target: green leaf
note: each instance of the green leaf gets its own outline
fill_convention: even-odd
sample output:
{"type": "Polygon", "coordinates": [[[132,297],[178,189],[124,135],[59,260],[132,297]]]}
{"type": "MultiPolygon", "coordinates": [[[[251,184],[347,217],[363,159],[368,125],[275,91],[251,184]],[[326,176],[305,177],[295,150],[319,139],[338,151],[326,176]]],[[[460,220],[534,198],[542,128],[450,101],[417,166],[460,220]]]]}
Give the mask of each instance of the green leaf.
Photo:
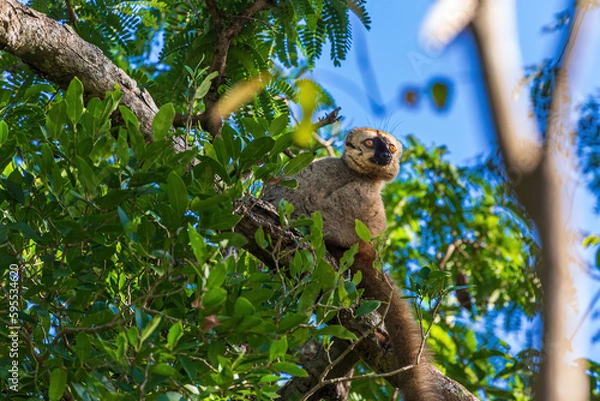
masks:
{"type": "Polygon", "coordinates": [[[84,159],[79,156],[77,156],[78,177],[87,193],[95,194],[96,193],[99,182],[91,166],[84,159]]]}
{"type": "Polygon", "coordinates": [[[154,400],[157,401],[185,401],[187,398],[181,395],[180,393],[172,391],[167,391],[166,393],[162,394],[161,394],[154,400]]]}
{"type": "Polygon", "coordinates": [[[268,246],[268,243],[265,238],[264,231],[261,225],[256,231],[255,230],[254,237],[255,241],[259,248],[264,249],[268,246]]]}
{"type": "Polygon", "coordinates": [[[170,377],[174,377],[178,376],[178,372],[175,368],[170,365],[166,363],[159,363],[151,368],[151,373],[163,376],[170,377]]]}
{"type": "Polygon", "coordinates": [[[447,105],[449,90],[448,86],[446,84],[439,82],[435,82],[431,87],[431,98],[435,106],[439,109],[445,109],[447,105]]]}
{"type": "Polygon", "coordinates": [[[292,363],[286,362],[279,362],[272,365],[273,368],[277,371],[289,374],[296,377],[308,377],[308,373],[303,369],[292,363]]]}
{"type": "Polygon", "coordinates": [[[25,196],[23,191],[20,185],[8,179],[1,178],[1,183],[7,191],[14,200],[21,204],[25,204],[25,196]]]}
{"type": "Polygon", "coordinates": [[[357,219],[355,221],[355,230],[357,234],[360,239],[368,243],[371,239],[371,233],[367,226],[361,221],[357,219]]]}
{"type": "Polygon", "coordinates": [[[217,137],[213,142],[214,151],[215,151],[217,158],[219,162],[222,166],[228,166],[230,163],[232,155],[229,152],[229,150],[224,141],[221,137],[217,137]]]}
{"type": "Polygon", "coordinates": [[[49,401],[59,401],[62,397],[65,391],[66,384],[67,380],[67,372],[61,368],[56,368],[51,371],[48,393],[49,401]]]}
{"type": "Polygon", "coordinates": [[[283,174],[286,176],[290,176],[294,175],[298,173],[308,166],[313,160],[315,156],[312,152],[305,152],[301,153],[294,158],[288,161],[285,165],[283,169],[283,174]]]}
{"type": "Polygon", "coordinates": [[[299,325],[306,323],[310,318],[304,314],[291,313],[287,313],[283,319],[279,323],[277,328],[279,333],[283,333],[289,330],[298,328],[299,325]]]}
{"type": "Polygon", "coordinates": [[[590,235],[584,239],[583,242],[583,247],[586,248],[600,243],[600,237],[599,237],[596,235],[590,235]]]}
{"type": "Polygon", "coordinates": [[[76,337],[76,340],[74,348],[78,358],[82,364],[88,361],[92,353],[91,343],[89,338],[87,334],[83,333],[79,333],[76,337]]]}
{"type": "Polygon", "coordinates": [[[210,272],[209,276],[207,280],[207,288],[212,289],[210,288],[220,287],[225,281],[227,274],[227,269],[224,264],[220,263],[210,267],[210,272]]]}
{"type": "Polygon", "coordinates": [[[208,256],[207,253],[207,247],[205,243],[204,239],[190,224],[188,227],[188,235],[190,243],[192,247],[193,252],[197,260],[201,264],[203,264],[208,256]]]}
{"type": "Polygon", "coordinates": [[[137,349],[139,345],[139,339],[140,335],[139,330],[136,326],[131,326],[127,332],[128,333],[126,333],[129,344],[130,344],[137,349]]]}
{"type": "Polygon", "coordinates": [[[321,285],[319,282],[313,281],[305,288],[300,297],[298,307],[298,311],[303,313],[314,306],[315,302],[321,291],[321,285]]]}
{"type": "MultiPolygon", "coordinates": [[[[359,244],[357,243],[353,245],[349,248],[349,249],[345,251],[341,259],[339,264],[340,268],[339,272],[342,273],[352,266],[354,262],[355,257],[358,252],[358,250],[359,244]]],[[[360,274],[360,271],[356,272],[360,274]]]]}
{"type": "Polygon", "coordinates": [[[127,215],[120,206],[118,206],[117,211],[123,228],[126,228],[130,221],[127,215]]]}
{"type": "Polygon", "coordinates": [[[56,164],[52,170],[51,176],[52,180],[52,186],[56,194],[60,194],[64,188],[64,180],[62,176],[62,170],[56,164]]]}
{"type": "Polygon", "coordinates": [[[187,210],[188,196],[186,187],[184,182],[180,176],[176,173],[172,171],[168,176],[167,181],[167,193],[169,201],[175,210],[178,216],[182,216],[187,210]]]}
{"type": "Polygon", "coordinates": [[[312,274],[312,279],[319,283],[323,291],[327,291],[335,287],[337,278],[336,272],[333,269],[329,264],[322,260],[317,264],[317,265],[312,274]]]}
{"type": "Polygon", "coordinates": [[[216,288],[212,288],[204,295],[202,299],[202,303],[204,307],[207,311],[211,311],[225,302],[227,295],[227,291],[220,287],[216,288]]]}
{"type": "Polygon", "coordinates": [[[228,213],[225,213],[219,216],[218,215],[218,220],[213,222],[210,227],[215,230],[228,230],[236,226],[236,224],[240,221],[241,217],[240,215],[228,213]]]}
{"type": "Polygon", "coordinates": [[[287,335],[282,337],[282,338],[271,343],[269,351],[269,363],[281,356],[285,355],[288,349],[287,335]]]}
{"type": "Polygon", "coordinates": [[[196,100],[204,97],[207,93],[210,88],[211,84],[211,82],[217,75],[218,77],[218,73],[219,72],[215,71],[211,73],[207,75],[207,76],[199,86],[196,91],[195,96],[196,100]]]}
{"type": "Polygon", "coordinates": [[[362,302],[358,309],[356,310],[355,315],[357,317],[363,316],[368,314],[378,309],[381,304],[381,302],[377,300],[369,300],[362,302]]]}
{"type": "Polygon", "coordinates": [[[278,182],[278,185],[293,189],[297,188],[298,186],[298,181],[295,179],[290,179],[288,180],[282,180],[278,182]]]}
{"type": "Polygon", "coordinates": [[[428,279],[431,273],[431,269],[428,267],[424,267],[419,270],[418,275],[421,279],[426,280],[428,279]]]}
{"type": "Polygon", "coordinates": [[[143,329],[141,333],[139,344],[142,345],[144,341],[150,337],[157,328],[161,322],[161,316],[154,316],[146,325],[143,329]]]}
{"type": "Polygon", "coordinates": [[[250,142],[242,152],[240,156],[240,169],[243,171],[256,163],[264,157],[273,147],[275,142],[272,138],[268,137],[261,137],[250,142]]]}
{"type": "Polygon", "coordinates": [[[275,144],[271,150],[271,155],[276,155],[283,151],[291,146],[293,142],[292,137],[292,132],[281,135],[278,139],[277,137],[275,144]]]}
{"type": "Polygon", "coordinates": [[[153,132],[153,136],[156,141],[163,139],[167,137],[172,127],[175,115],[175,111],[174,107],[172,103],[167,103],[160,107],[152,122],[153,132]]]}
{"type": "Polygon", "coordinates": [[[167,337],[167,343],[170,349],[174,349],[177,344],[178,340],[182,337],[183,333],[183,330],[181,322],[177,321],[179,322],[174,323],[169,330],[167,337]]]}
{"type": "Polygon", "coordinates": [[[234,317],[242,317],[254,315],[255,309],[251,302],[247,299],[243,297],[238,297],[235,302],[234,307],[234,317]]]}
{"type": "Polygon", "coordinates": [[[67,115],[74,128],[76,126],[84,112],[83,89],[83,85],[80,80],[76,76],[71,82],[65,94],[65,99],[67,111],[67,115]]]}
{"type": "Polygon", "coordinates": [[[274,120],[271,123],[269,127],[269,132],[270,136],[274,137],[276,136],[284,130],[287,126],[289,121],[289,117],[288,114],[282,114],[274,120]]]}
{"type": "Polygon", "coordinates": [[[127,131],[127,135],[131,145],[133,152],[138,160],[142,159],[144,151],[145,145],[145,140],[139,128],[139,123],[136,116],[125,106],[119,106],[119,110],[123,118],[126,123],[127,131]]]}
{"type": "Polygon", "coordinates": [[[66,122],[67,116],[67,106],[65,101],[61,101],[57,103],[53,103],[51,107],[46,116],[46,125],[49,134],[52,139],[58,139],[64,130],[66,122]]]}
{"type": "Polygon", "coordinates": [[[1,145],[7,140],[8,136],[8,127],[7,123],[3,120],[1,120],[0,123],[0,145],[1,145]]]}
{"type": "Polygon", "coordinates": [[[341,339],[350,340],[358,340],[355,334],[351,332],[343,326],[339,325],[330,325],[321,329],[316,332],[320,335],[327,336],[327,335],[334,336],[341,339]]]}
{"type": "Polygon", "coordinates": [[[124,128],[120,128],[118,134],[117,144],[116,151],[117,158],[121,167],[124,168],[128,165],[130,157],[130,150],[127,141],[127,132],[124,128]]]}

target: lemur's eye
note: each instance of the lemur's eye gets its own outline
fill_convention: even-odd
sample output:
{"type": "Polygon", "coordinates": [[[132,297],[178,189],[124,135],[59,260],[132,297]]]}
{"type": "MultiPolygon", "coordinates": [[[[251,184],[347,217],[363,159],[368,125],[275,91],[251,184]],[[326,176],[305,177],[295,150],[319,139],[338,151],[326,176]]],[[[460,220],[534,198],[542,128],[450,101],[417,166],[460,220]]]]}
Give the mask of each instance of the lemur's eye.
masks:
{"type": "Polygon", "coordinates": [[[364,142],[366,146],[370,148],[373,147],[374,143],[372,139],[368,139],[364,142]]]}
{"type": "Polygon", "coordinates": [[[395,153],[397,149],[395,145],[391,145],[390,144],[389,149],[392,153],[395,153]]]}

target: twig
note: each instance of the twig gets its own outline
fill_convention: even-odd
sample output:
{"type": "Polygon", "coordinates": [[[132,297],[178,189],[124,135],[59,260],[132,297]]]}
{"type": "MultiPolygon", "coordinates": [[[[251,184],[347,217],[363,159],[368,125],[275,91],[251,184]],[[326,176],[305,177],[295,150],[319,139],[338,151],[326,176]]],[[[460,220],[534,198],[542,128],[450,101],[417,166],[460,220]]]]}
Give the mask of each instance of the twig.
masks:
{"type": "Polygon", "coordinates": [[[340,120],[342,116],[338,116],[341,109],[341,107],[337,107],[337,108],[324,117],[319,119],[319,121],[312,126],[315,131],[328,125],[330,125],[340,120]]]}
{"type": "Polygon", "coordinates": [[[198,19],[198,20],[202,20],[202,18],[198,10],[193,4],[190,0],[186,0],[187,3],[194,13],[198,19]]]}
{"type": "Polygon", "coordinates": [[[53,340],[52,344],[55,345],[61,337],[68,334],[79,333],[95,334],[96,333],[112,329],[118,326],[126,323],[130,319],[124,319],[122,320],[115,320],[111,322],[106,324],[93,327],[69,327],[61,329],[56,335],[54,340],[53,340]]]}
{"type": "Polygon", "coordinates": [[[229,50],[233,41],[242,31],[244,27],[245,21],[251,18],[257,13],[272,7],[276,4],[268,0],[257,0],[236,16],[232,16],[233,20],[226,29],[224,25],[222,15],[215,0],[206,0],[206,5],[213,21],[216,37],[216,41],[214,46],[213,58],[207,73],[217,72],[218,76],[213,79],[209,90],[205,97],[206,110],[204,114],[207,118],[203,122],[204,128],[210,133],[213,138],[220,136],[222,123],[222,120],[213,118],[213,110],[217,105],[219,98],[218,89],[222,82],[226,65],[229,50]]]}
{"type": "Polygon", "coordinates": [[[292,159],[296,157],[296,155],[288,148],[287,150],[286,148],[283,152],[285,155],[292,159]]]}
{"type": "Polygon", "coordinates": [[[462,244],[462,240],[457,240],[448,246],[448,247],[445,254],[439,263],[439,270],[443,270],[445,265],[448,261],[454,252],[457,248],[459,246],[462,244]]]}
{"type": "MultiPolygon", "coordinates": [[[[342,377],[324,380],[323,386],[333,384],[339,383],[347,381],[352,381],[364,379],[383,378],[393,376],[407,371],[416,367],[418,364],[411,364],[403,367],[389,372],[379,373],[373,374],[375,373],[364,374],[362,375],[342,377]]],[[[308,396],[314,394],[314,392],[303,397],[301,401],[306,401],[308,396]]],[[[424,363],[419,365],[425,365],[424,363]]]]}
{"type": "Polygon", "coordinates": [[[421,342],[419,348],[419,349],[416,360],[415,365],[419,365],[422,354],[424,350],[426,340],[433,326],[436,315],[444,295],[445,294],[441,294],[439,298],[437,303],[432,312],[432,319],[430,323],[430,324],[425,332],[422,336],[421,342]]]}
{"type": "Polygon", "coordinates": [[[335,152],[332,146],[332,142],[331,141],[327,141],[322,138],[315,132],[313,132],[313,138],[320,144],[327,149],[329,156],[335,157],[335,152]]]}
{"type": "Polygon", "coordinates": [[[237,16],[233,16],[233,18],[237,18],[246,19],[252,21],[258,22],[264,25],[272,31],[273,33],[278,34],[280,33],[274,29],[273,25],[266,21],[257,18],[245,16],[238,15],[240,16],[235,15],[237,16]]]}
{"type": "Polygon", "coordinates": [[[72,5],[70,0],[65,0],[65,3],[67,11],[68,12],[70,21],[73,26],[77,26],[78,24],[78,18],[76,13],[72,5]]]}

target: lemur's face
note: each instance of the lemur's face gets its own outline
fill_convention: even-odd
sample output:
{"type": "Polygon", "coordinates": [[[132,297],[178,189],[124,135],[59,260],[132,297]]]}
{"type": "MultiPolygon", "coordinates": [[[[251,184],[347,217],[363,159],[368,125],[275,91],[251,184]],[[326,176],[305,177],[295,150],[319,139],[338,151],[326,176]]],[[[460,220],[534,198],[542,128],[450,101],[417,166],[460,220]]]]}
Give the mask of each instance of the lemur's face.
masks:
{"type": "Polygon", "coordinates": [[[402,153],[402,147],[399,141],[390,134],[382,131],[370,128],[357,128],[349,133],[345,144],[344,155],[343,157],[351,168],[360,173],[371,176],[375,178],[388,181],[395,178],[399,170],[399,166],[398,159],[402,153]]]}

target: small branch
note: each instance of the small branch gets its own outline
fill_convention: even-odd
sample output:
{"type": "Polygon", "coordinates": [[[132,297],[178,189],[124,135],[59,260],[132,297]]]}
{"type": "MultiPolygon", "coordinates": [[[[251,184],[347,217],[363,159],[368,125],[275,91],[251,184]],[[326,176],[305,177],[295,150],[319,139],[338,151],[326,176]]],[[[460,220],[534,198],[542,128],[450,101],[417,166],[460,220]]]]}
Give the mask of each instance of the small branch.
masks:
{"type": "Polygon", "coordinates": [[[363,379],[380,378],[385,378],[397,375],[398,374],[403,373],[411,369],[415,368],[418,364],[412,364],[414,365],[409,365],[389,372],[359,375],[350,377],[343,377],[325,380],[324,383],[325,385],[338,383],[345,381],[351,381],[363,379]]]}
{"type": "Polygon", "coordinates": [[[415,365],[419,365],[421,357],[425,348],[425,346],[426,340],[429,335],[432,328],[440,305],[441,305],[441,301],[443,298],[444,294],[441,294],[439,299],[435,306],[433,311],[432,312],[432,319],[426,331],[423,333],[421,342],[417,356],[416,360],[415,365]]]}
{"type": "Polygon", "coordinates": [[[219,35],[223,30],[223,25],[220,12],[218,8],[217,4],[215,0],[206,0],[205,2],[213,23],[215,27],[216,34],[219,35]]]}
{"type": "Polygon", "coordinates": [[[70,327],[61,329],[56,335],[52,343],[53,345],[57,344],[60,338],[68,334],[81,333],[93,334],[112,329],[123,324],[127,323],[129,319],[124,319],[122,320],[118,320],[102,325],[93,327],[85,328],[70,327]]]}
{"type": "MultiPolygon", "coordinates": [[[[190,0],[186,0],[187,3],[194,13],[198,19],[198,20],[202,20],[202,18],[198,10],[193,4],[190,0]]],[[[207,2],[208,4],[208,1],[207,2]]]]}
{"type": "Polygon", "coordinates": [[[70,0],[65,0],[65,3],[67,11],[69,15],[69,19],[71,23],[73,26],[77,26],[78,22],[78,18],[76,13],[72,5],[70,0]]]}
{"type": "MultiPolygon", "coordinates": [[[[210,89],[205,97],[206,110],[204,114],[209,117],[213,115],[219,99],[218,89],[222,82],[229,52],[232,43],[235,38],[240,35],[244,27],[245,21],[251,18],[257,13],[272,7],[276,4],[268,0],[257,0],[245,9],[238,15],[233,17],[231,24],[226,29],[221,12],[218,8],[215,0],[206,0],[207,8],[211,16],[215,28],[216,40],[213,52],[213,58],[208,73],[217,72],[219,75],[212,80],[210,89]]],[[[203,127],[210,133],[213,138],[220,136],[221,132],[222,121],[216,121],[211,118],[207,118],[203,123],[203,127]]]]}
{"type": "Polygon", "coordinates": [[[272,31],[273,33],[278,34],[280,33],[274,29],[273,25],[266,21],[256,18],[244,16],[239,15],[241,16],[233,16],[233,18],[238,18],[256,22],[260,23],[264,25],[272,31]]]}
{"type": "Polygon", "coordinates": [[[355,341],[349,344],[345,350],[333,361],[324,369],[320,376],[317,384],[313,388],[308,391],[301,401],[308,401],[312,395],[325,386],[341,382],[348,381],[348,380],[331,381],[339,379],[340,378],[332,379],[326,379],[326,378],[334,367],[338,365],[341,361],[345,359],[348,354],[352,353],[361,341],[371,336],[379,330],[383,329],[385,318],[389,312],[392,299],[395,293],[391,290],[389,299],[383,314],[380,319],[376,317],[376,320],[380,320],[379,325],[374,325],[360,337],[355,341]]]}
{"type": "Polygon", "coordinates": [[[330,125],[340,120],[342,116],[338,116],[341,109],[341,107],[339,107],[334,110],[324,117],[319,119],[319,121],[312,126],[315,131],[328,125],[330,125]]]}

